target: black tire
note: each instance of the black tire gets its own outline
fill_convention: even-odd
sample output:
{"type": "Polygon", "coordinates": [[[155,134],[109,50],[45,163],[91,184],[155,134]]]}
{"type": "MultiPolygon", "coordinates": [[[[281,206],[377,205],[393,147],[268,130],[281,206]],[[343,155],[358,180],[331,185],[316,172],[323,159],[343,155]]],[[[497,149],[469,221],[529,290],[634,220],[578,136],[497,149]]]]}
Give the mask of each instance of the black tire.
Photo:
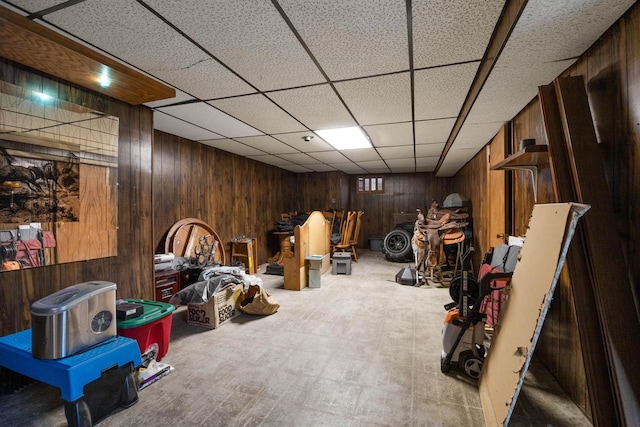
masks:
{"type": "Polygon", "coordinates": [[[383,243],[383,252],[387,260],[395,262],[403,262],[413,258],[412,253],[412,248],[411,243],[412,235],[408,232],[402,229],[394,229],[385,236],[383,243]]]}

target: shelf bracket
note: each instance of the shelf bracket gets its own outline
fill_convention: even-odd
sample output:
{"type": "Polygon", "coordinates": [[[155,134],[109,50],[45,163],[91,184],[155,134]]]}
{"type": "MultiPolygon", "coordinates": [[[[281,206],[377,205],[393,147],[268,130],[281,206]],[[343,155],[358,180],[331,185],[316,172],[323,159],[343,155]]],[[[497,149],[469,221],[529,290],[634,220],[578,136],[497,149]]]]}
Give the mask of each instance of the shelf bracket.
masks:
{"type": "Polygon", "coordinates": [[[526,170],[530,173],[532,181],[532,185],[534,198],[534,203],[537,203],[537,185],[538,167],[535,165],[521,165],[517,166],[503,166],[502,169],[509,170],[526,170]]]}

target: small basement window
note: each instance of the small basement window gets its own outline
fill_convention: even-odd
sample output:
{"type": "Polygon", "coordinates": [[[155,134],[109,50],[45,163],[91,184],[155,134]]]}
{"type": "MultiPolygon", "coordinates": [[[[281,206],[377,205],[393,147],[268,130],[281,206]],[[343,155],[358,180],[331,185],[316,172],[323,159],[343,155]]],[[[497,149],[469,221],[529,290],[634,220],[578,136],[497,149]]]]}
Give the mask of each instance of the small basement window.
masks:
{"type": "Polygon", "coordinates": [[[358,184],[357,193],[384,193],[384,177],[380,176],[381,177],[358,177],[358,184]]]}

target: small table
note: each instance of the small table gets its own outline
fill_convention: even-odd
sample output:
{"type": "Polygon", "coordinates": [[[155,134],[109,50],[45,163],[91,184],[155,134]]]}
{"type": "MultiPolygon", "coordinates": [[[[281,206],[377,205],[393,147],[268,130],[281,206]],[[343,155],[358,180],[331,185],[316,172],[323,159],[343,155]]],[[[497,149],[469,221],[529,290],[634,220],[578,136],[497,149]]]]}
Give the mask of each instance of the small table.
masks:
{"type": "MultiPolygon", "coordinates": [[[[123,337],[115,337],[82,352],[60,359],[37,359],[32,356],[32,331],[29,329],[0,338],[0,365],[18,373],[56,387],[60,388],[62,399],[66,401],[65,412],[70,426],[78,425],[78,420],[84,420],[83,426],[91,426],[91,414],[81,413],[89,411],[84,401],[84,387],[93,381],[100,379],[103,372],[116,366],[122,367],[129,364],[137,368],[141,363],[140,351],[136,340],[123,337]]],[[[122,406],[130,406],[138,400],[133,372],[130,377],[130,395],[122,401],[122,406]]]]}

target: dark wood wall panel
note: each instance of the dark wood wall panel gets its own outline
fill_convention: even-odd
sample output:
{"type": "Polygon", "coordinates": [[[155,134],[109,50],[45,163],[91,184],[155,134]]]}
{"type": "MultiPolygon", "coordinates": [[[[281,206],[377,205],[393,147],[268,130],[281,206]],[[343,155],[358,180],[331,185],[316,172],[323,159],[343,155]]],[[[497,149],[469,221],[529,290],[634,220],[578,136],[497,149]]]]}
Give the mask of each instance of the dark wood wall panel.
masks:
{"type": "Polygon", "coordinates": [[[296,174],[284,170],[165,133],[156,130],[154,138],[153,171],[153,213],[154,221],[153,242],[157,253],[163,252],[167,230],[178,220],[190,217],[201,219],[213,227],[225,244],[225,251],[230,255],[232,237],[241,235],[257,237],[258,263],[264,263],[277,249],[273,233],[275,223],[280,217],[280,213],[297,209],[296,174]]]}
{"type": "Polygon", "coordinates": [[[433,199],[441,203],[449,193],[449,179],[439,178],[430,173],[416,173],[414,174],[395,174],[383,175],[385,180],[385,190],[383,194],[357,193],[357,175],[351,175],[349,182],[349,210],[364,210],[359,242],[359,247],[368,247],[368,238],[375,236],[383,236],[395,226],[393,213],[416,213],[416,209],[420,207],[425,213],[433,199]]]}
{"type": "Polygon", "coordinates": [[[36,300],[65,287],[88,280],[105,280],[114,282],[118,285],[117,298],[153,298],[153,251],[151,211],[151,162],[152,112],[146,107],[132,106],[86,90],[0,58],[0,79],[16,85],[45,91],[62,100],[81,105],[118,117],[120,122],[119,136],[118,183],[118,255],[114,257],[42,267],[14,272],[3,272],[0,276],[0,334],[5,335],[31,327],[30,305],[36,300]]]}

